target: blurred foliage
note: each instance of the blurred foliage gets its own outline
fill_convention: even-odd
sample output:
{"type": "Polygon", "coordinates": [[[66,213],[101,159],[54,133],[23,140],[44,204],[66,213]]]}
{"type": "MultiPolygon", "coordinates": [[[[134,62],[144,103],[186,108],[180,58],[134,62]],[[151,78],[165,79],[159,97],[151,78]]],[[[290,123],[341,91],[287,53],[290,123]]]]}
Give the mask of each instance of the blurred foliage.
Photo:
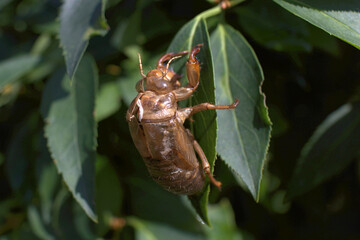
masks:
{"type": "MultiPolygon", "coordinates": [[[[360,166],[359,162],[360,126],[359,113],[360,73],[359,38],[360,2],[355,0],[300,0],[256,0],[234,1],[231,8],[222,11],[213,0],[182,1],[178,0],[92,0],[87,3],[73,0],[0,0],[0,240],[15,239],[287,239],[359,239],[360,166]],[[200,115],[187,125],[195,134],[212,164],[216,161],[214,174],[223,184],[222,191],[209,187],[194,200],[167,192],[154,183],[132,142],[125,117],[127,107],[136,95],[135,84],[141,78],[137,53],[141,54],[145,73],[154,68],[157,59],[170,49],[176,51],[188,50],[199,41],[205,44],[199,56],[202,69],[199,90],[189,102],[193,104],[206,101],[227,104],[237,98],[241,100],[236,112],[218,113],[218,119],[214,121],[215,112],[200,115]],[[271,142],[269,147],[270,124],[266,104],[272,124],[271,142]]],[[[185,71],[183,59],[176,60],[174,67],[178,72],[185,71]]]]}

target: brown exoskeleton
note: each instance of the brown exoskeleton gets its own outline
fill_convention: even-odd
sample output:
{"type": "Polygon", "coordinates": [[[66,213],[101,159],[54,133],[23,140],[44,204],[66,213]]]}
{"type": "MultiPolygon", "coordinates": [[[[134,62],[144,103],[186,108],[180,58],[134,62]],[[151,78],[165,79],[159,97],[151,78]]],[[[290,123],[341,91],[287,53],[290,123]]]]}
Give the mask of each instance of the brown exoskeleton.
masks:
{"type": "Polygon", "coordinates": [[[189,130],[183,126],[184,121],[192,115],[200,111],[214,109],[232,109],[236,107],[239,101],[237,99],[232,105],[215,105],[208,103],[204,103],[191,107],[179,109],[176,102],[190,98],[199,85],[200,73],[200,67],[195,55],[199,53],[202,44],[198,44],[191,51],[187,64],[188,85],[182,88],[178,80],[181,76],[169,69],[169,65],[172,60],[188,53],[188,51],[176,53],[167,53],[158,60],[157,68],[150,71],[146,76],[143,74],[141,62],[139,54],[140,69],[143,77],[136,86],[138,94],[131,104],[127,112],[126,118],[128,122],[132,138],[146,165],[151,176],[156,182],[167,190],[176,194],[181,194],[192,195],[199,192],[203,189],[205,182],[205,173],[216,187],[221,188],[221,183],[212,176],[209,163],[202,149],[189,130]],[[195,154],[195,150],[200,158],[202,167],[200,165],[195,154]],[[146,84],[146,90],[143,86],[143,80],[146,84]],[[167,65],[164,64],[168,61],[167,65]]]}

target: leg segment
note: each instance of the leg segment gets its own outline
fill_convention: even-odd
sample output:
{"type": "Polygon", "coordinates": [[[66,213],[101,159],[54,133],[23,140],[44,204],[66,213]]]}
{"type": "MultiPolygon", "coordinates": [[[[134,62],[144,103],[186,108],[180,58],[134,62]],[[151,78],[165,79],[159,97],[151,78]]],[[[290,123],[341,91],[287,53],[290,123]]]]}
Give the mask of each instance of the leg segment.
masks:
{"type": "MultiPolygon", "coordinates": [[[[239,101],[237,98],[234,103],[230,105],[215,105],[208,103],[203,103],[192,107],[180,109],[178,109],[177,114],[177,119],[179,123],[183,124],[186,119],[192,115],[200,111],[206,110],[217,109],[233,109],[238,105],[239,101]]],[[[217,188],[221,189],[221,182],[217,181],[212,175],[210,170],[210,166],[205,154],[204,153],[201,147],[198,143],[194,138],[191,132],[187,129],[186,130],[188,135],[193,144],[193,146],[201,161],[203,168],[204,171],[208,176],[210,180],[217,188]]]]}
{"type": "Polygon", "coordinates": [[[172,58],[177,57],[175,56],[180,56],[188,54],[188,51],[182,51],[184,52],[174,53],[168,53],[164,55],[158,60],[157,64],[157,68],[163,68],[164,66],[164,62],[171,59],[172,58]]]}
{"type": "Polygon", "coordinates": [[[200,65],[197,59],[196,60],[196,55],[200,52],[200,48],[203,44],[197,44],[192,50],[186,65],[187,65],[187,74],[188,82],[189,82],[187,86],[179,88],[174,91],[173,91],[176,97],[177,101],[180,101],[189,98],[197,88],[199,84],[200,76],[200,65]]]}
{"type": "Polygon", "coordinates": [[[220,109],[233,109],[239,104],[239,100],[237,99],[235,99],[235,102],[233,104],[229,105],[216,105],[208,103],[204,103],[191,107],[192,110],[190,116],[201,111],[207,110],[220,109]]]}
{"type": "Polygon", "coordinates": [[[181,75],[177,74],[168,68],[171,61],[175,59],[184,55],[188,54],[188,51],[181,51],[183,52],[173,53],[168,53],[164,55],[158,60],[157,65],[157,69],[162,71],[165,78],[171,82],[171,83],[174,87],[176,89],[180,87],[180,82],[176,80],[179,80],[177,79],[181,78],[181,75]],[[167,60],[168,62],[166,66],[164,66],[164,64],[167,60]]]}
{"type": "Polygon", "coordinates": [[[208,103],[204,103],[191,107],[179,109],[177,111],[177,116],[179,123],[183,124],[187,118],[188,118],[194,114],[200,112],[200,111],[217,109],[224,110],[229,109],[233,109],[238,105],[239,101],[238,99],[235,99],[235,101],[233,104],[229,105],[216,105],[208,103]]]}
{"type": "Polygon", "coordinates": [[[187,118],[191,117],[193,115],[198,112],[206,110],[219,109],[234,109],[239,103],[239,99],[235,99],[235,101],[233,104],[227,105],[216,105],[209,103],[202,103],[198,105],[191,107],[186,108],[178,109],[177,114],[178,121],[183,124],[187,118]]]}
{"type": "Polygon", "coordinates": [[[188,87],[197,88],[200,78],[200,66],[198,60],[197,61],[196,56],[200,51],[200,47],[204,44],[197,44],[192,50],[190,54],[189,58],[187,62],[187,74],[188,80],[189,82],[188,87]]]}
{"type": "Polygon", "coordinates": [[[188,136],[189,136],[193,143],[194,148],[200,159],[202,164],[203,169],[206,174],[209,178],[213,185],[214,184],[220,191],[221,189],[221,182],[217,181],[213,176],[211,172],[209,163],[204,152],[203,151],[201,147],[198,143],[194,138],[191,132],[187,129],[186,128],[187,132],[188,136]]]}

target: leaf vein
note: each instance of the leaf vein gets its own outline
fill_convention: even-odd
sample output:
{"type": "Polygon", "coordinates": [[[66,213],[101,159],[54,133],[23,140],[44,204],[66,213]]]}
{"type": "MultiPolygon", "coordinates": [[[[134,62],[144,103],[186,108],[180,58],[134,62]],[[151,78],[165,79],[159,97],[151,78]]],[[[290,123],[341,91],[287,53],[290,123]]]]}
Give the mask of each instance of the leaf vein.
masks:
{"type": "MultiPolygon", "coordinates": [[[[255,189],[254,183],[253,180],[254,179],[249,166],[249,158],[246,151],[245,150],[244,144],[243,137],[238,126],[238,122],[237,120],[235,111],[232,111],[231,115],[232,115],[234,123],[235,123],[235,128],[236,132],[239,137],[240,145],[245,159],[244,159],[247,166],[247,170],[249,175],[250,176],[252,181],[251,182],[253,188],[255,189]]],[[[224,55],[225,75],[225,81],[227,82],[226,87],[229,88],[230,77],[227,73],[228,71],[229,73],[228,62],[229,64],[228,56],[226,53],[226,42],[225,38],[226,34],[222,26],[220,29],[221,42],[221,51],[224,55]]],[[[231,91],[232,90],[228,89],[228,91],[231,96],[231,91]]]]}

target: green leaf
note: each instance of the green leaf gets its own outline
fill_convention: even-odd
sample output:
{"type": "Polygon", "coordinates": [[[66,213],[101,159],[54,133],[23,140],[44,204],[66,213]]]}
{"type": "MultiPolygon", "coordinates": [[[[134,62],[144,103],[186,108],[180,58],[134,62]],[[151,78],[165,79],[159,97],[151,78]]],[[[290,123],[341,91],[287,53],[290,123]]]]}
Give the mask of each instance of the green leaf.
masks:
{"type": "Polygon", "coordinates": [[[46,123],[45,132],[51,155],[55,162],[59,172],[63,175],[64,180],[75,198],[92,220],[96,221],[95,205],[94,202],[95,154],[97,130],[94,115],[95,95],[98,79],[98,75],[95,63],[93,59],[89,57],[85,57],[81,63],[75,77],[75,82],[71,85],[68,77],[66,77],[63,71],[57,72],[48,82],[43,93],[41,111],[46,123]]]}
{"type": "Polygon", "coordinates": [[[345,0],[341,1],[335,0],[273,0],[278,4],[294,14],[300,17],[314,25],[352,45],[359,49],[360,49],[360,29],[359,24],[360,18],[360,14],[358,10],[360,7],[360,2],[356,0],[345,0]]]}
{"type": "Polygon", "coordinates": [[[182,240],[202,240],[206,238],[203,235],[192,233],[177,229],[168,225],[144,220],[133,217],[126,218],[128,224],[135,228],[135,240],[168,240],[171,235],[171,239],[182,240]]]}
{"type": "Polygon", "coordinates": [[[308,52],[312,50],[313,46],[321,48],[330,53],[335,54],[339,51],[336,40],[335,38],[331,37],[326,33],[290,13],[273,2],[266,0],[254,0],[242,7],[236,8],[235,10],[238,15],[238,20],[242,28],[258,43],[267,48],[278,51],[297,52],[304,51],[308,52]]]}
{"type": "Polygon", "coordinates": [[[0,90],[1,92],[6,84],[12,83],[18,80],[34,67],[39,62],[40,58],[39,56],[27,54],[26,54],[18,56],[14,57],[13,57],[0,62],[0,90]]]}
{"type": "MultiPolygon", "coordinates": [[[[51,224],[53,228],[57,235],[66,235],[69,239],[69,235],[70,235],[74,235],[72,217],[70,221],[70,219],[64,219],[64,215],[66,216],[70,214],[72,212],[67,203],[70,196],[70,194],[68,190],[64,184],[60,187],[60,188],[56,194],[53,204],[52,213],[52,220],[51,224]]],[[[72,236],[71,237],[71,239],[77,239],[72,236]]]]}
{"type": "Polygon", "coordinates": [[[300,195],[310,190],[331,177],[341,172],[360,153],[359,149],[360,135],[360,103],[344,105],[329,115],[318,127],[308,142],[303,148],[288,189],[287,196],[290,198],[300,195]]]}
{"type": "Polygon", "coordinates": [[[291,207],[291,202],[286,201],[286,191],[281,187],[280,189],[281,181],[279,177],[271,173],[268,169],[264,169],[260,190],[259,203],[270,211],[276,213],[280,214],[284,214],[288,212],[291,207]]]}
{"type": "Polygon", "coordinates": [[[57,67],[63,64],[62,51],[58,46],[59,43],[57,41],[53,41],[51,37],[47,34],[43,34],[37,39],[33,45],[31,52],[35,52],[38,54],[42,54],[41,62],[26,75],[26,80],[30,83],[34,83],[38,81],[41,81],[50,76],[55,72],[57,67]]]}
{"type": "MultiPolygon", "coordinates": [[[[201,74],[199,87],[190,101],[192,106],[206,102],[215,103],[215,92],[213,70],[209,39],[206,23],[203,18],[196,17],[181,28],[174,38],[167,52],[178,52],[186,50],[191,51],[194,46],[201,43],[203,44],[201,50],[197,56],[201,65],[201,74]]],[[[216,151],[215,147],[216,143],[216,113],[213,109],[209,111],[203,111],[193,116],[194,122],[190,124],[195,138],[199,143],[205,153],[211,167],[211,171],[213,171],[216,155],[216,151]]],[[[206,207],[207,204],[210,187],[208,186],[198,195],[190,197],[194,207],[199,215],[206,224],[209,224],[206,207]]],[[[186,60],[184,56],[181,60],[177,60],[177,62],[184,64],[186,60]]],[[[186,70],[183,66],[182,71],[186,77],[186,70]]],[[[180,67],[174,63],[176,70],[176,66],[180,67]]]]}
{"type": "Polygon", "coordinates": [[[96,164],[96,198],[97,210],[99,218],[99,223],[97,224],[98,234],[103,236],[109,229],[109,218],[113,217],[118,215],[122,204],[123,194],[120,182],[116,173],[114,169],[110,163],[108,159],[102,156],[98,156],[96,164]]]}
{"type": "Polygon", "coordinates": [[[180,197],[164,190],[148,177],[149,178],[130,178],[130,194],[132,208],[131,211],[134,215],[150,221],[159,222],[190,232],[198,232],[201,225],[194,217],[191,210],[185,204],[180,197]]]}
{"type": "Polygon", "coordinates": [[[246,236],[237,228],[233,210],[230,203],[226,200],[222,200],[221,202],[216,205],[209,206],[209,217],[213,225],[213,228],[204,228],[207,235],[207,240],[212,240],[223,239],[232,240],[253,239],[246,236]]]}
{"type": "Polygon", "coordinates": [[[55,238],[46,228],[41,219],[39,212],[34,205],[30,205],[27,210],[28,217],[30,225],[34,233],[39,239],[50,240],[56,239],[55,238]]]}
{"type": "Polygon", "coordinates": [[[36,40],[33,45],[31,52],[32,54],[36,54],[39,55],[43,54],[50,45],[52,40],[50,35],[48,34],[41,34],[36,40]]]}
{"type": "Polygon", "coordinates": [[[53,218],[52,225],[55,231],[60,238],[61,239],[95,239],[92,233],[94,232],[89,229],[88,225],[91,221],[83,221],[88,219],[85,214],[80,208],[78,204],[70,197],[68,190],[64,186],[58,193],[54,201],[53,214],[53,218]]]}
{"type": "Polygon", "coordinates": [[[95,236],[94,225],[87,216],[79,205],[72,201],[72,206],[73,224],[80,237],[79,239],[85,239],[90,240],[98,238],[95,236]]]}
{"type": "Polygon", "coordinates": [[[49,224],[51,220],[51,216],[52,212],[51,211],[55,194],[57,188],[60,184],[60,177],[57,173],[57,170],[55,165],[51,158],[49,151],[46,145],[46,140],[42,133],[39,140],[40,144],[39,150],[40,152],[36,162],[36,166],[37,188],[41,205],[40,204],[41,210],[42,218],[45,223],[49,224]]]}
{"type": "Polygon", "coordinates": [[[267,0],[255,0],[250,2],[246,6],[238,8],[235,10],[238,14],[238,19],[241,26],[256,42],[267,48],[278,51],[306,51],[308,52],[313,48],[306,39],[309,32],[307,28],[307,23],[288,12],[272,2],[267,0]]]}
{"type": "Polygon", "coordinates": [[[235,110],[218,110],[218,134],[217,147],[218,153],[231,169],[240,177],[256,200],[258,199],[259,190],[265,158],[269,144],[271,124],[265,104],[265,97],[261,90],[261,85],[263,81],[263,74],[259,63],[253,50],[240,33],[228,25],[219,25],[211,37],[211,47],[213,55],[215,70],[217,104],[231,104],[236,97],[241,101],[235,110]]]}
{"type": "Polygon", "coordinates": [[[12,1],[10,0],[1,0],[0,3],[0,10],[9,3],[12,1]]]}
{"type": "Polygon", "coordinates": [[[110,82],[102,84],[98,93],[96,100],[96,109],[95,113],[96,121],[98,122],[110,116],[116,112],[117,112],[121,105],[120,90],[117,82],[113,81],[114,82],[110,82]]]}
{"type": "Polygon", "coordinates": [[[79,63],[86,49],[89,40],[92,35],[106,35],[108,28],[104,15],[104,9],[105,1],[101,0],[89,0],[85,1],[69,0],[64,0],[60,14],[60,40],[66,64],[68,76],[72,79],[79,63]]]}

